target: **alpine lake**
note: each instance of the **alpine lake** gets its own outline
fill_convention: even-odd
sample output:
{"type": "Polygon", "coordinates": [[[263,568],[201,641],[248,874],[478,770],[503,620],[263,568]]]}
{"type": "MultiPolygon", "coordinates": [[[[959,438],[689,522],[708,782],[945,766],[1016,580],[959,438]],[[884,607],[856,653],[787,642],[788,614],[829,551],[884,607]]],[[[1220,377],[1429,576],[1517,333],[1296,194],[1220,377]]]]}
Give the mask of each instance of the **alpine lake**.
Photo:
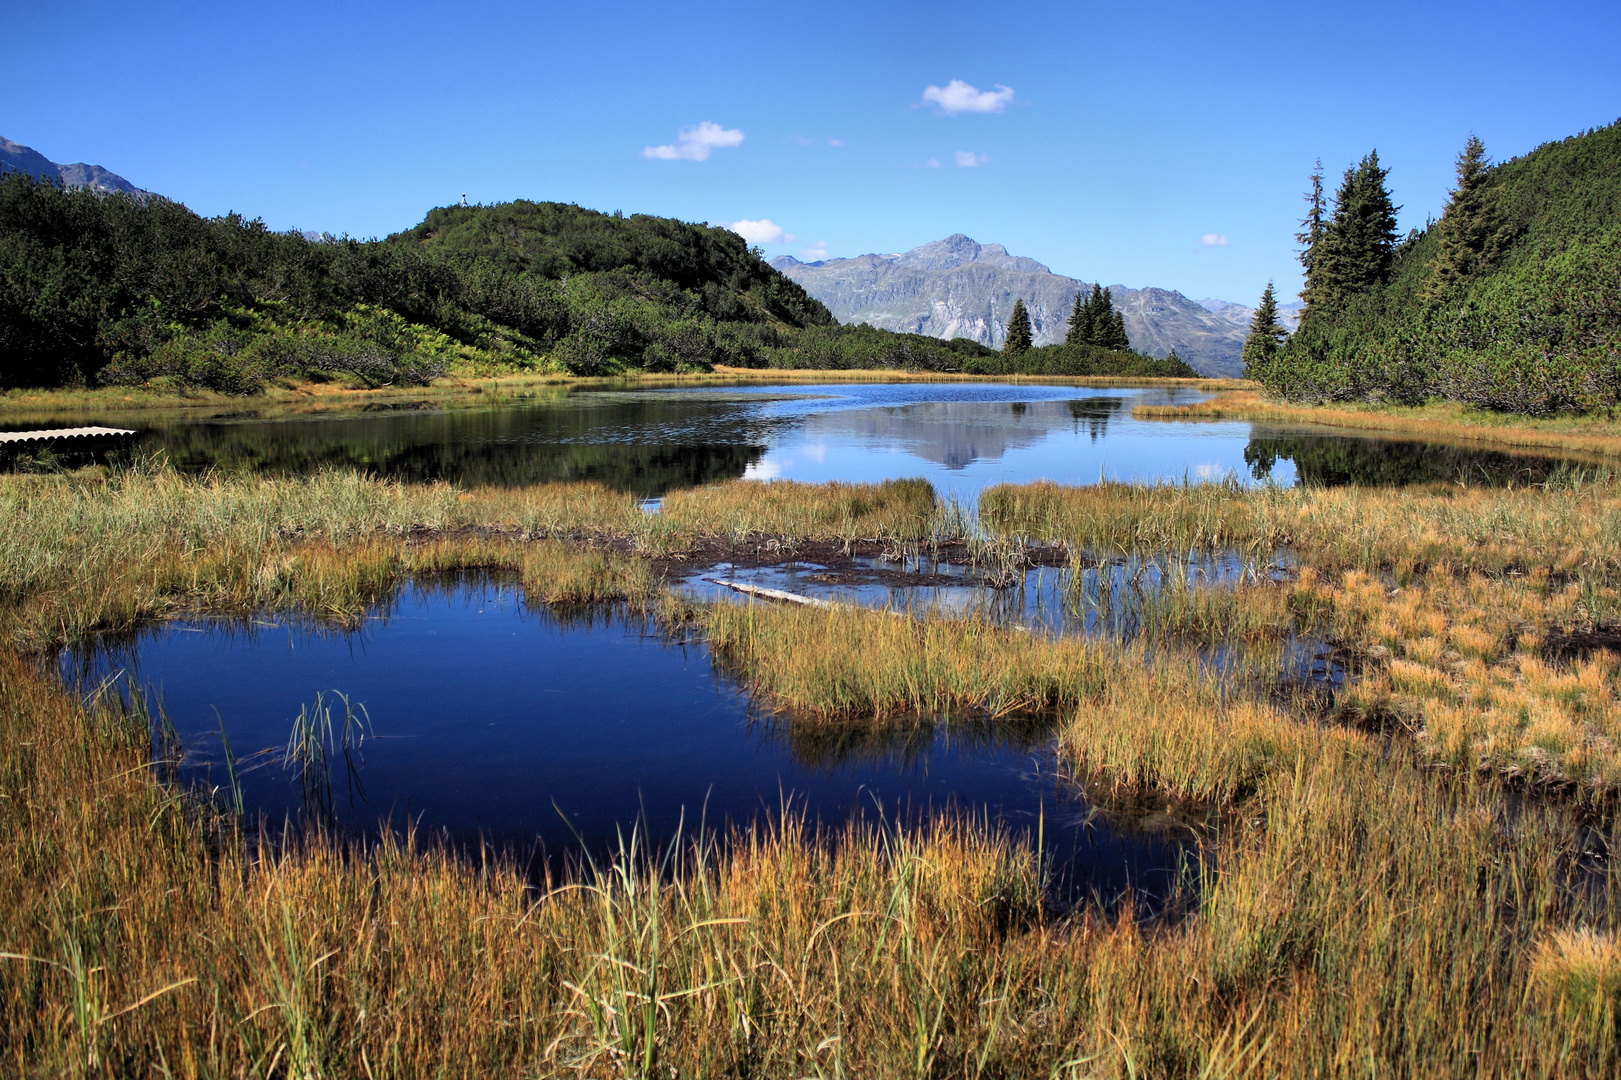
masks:
{"type": "MultiPolygon", "coordinates": [[[[1198,809],[1157,804],[1101,814],[1085,790],[1065,777],[1049,719],[942,716],[882,732],[828,732],[758,699],[696,639],[683,639],[634,611],[531,606],[511,580],[471,575],[406,584],[352,627],[279,617],[166,622],[62,652],[61,675],[82,693],[117,685],[147,703],[174,780],[226,793],[266,829],[295,829],[313,819],[361,837],[385,828],[498,849],[545,873],[569,859],[613,851],[635,831],[645,845],[794,815],[835,827],[857,814],[900,827],[938,813],[964,814],[1039,842],[1064,896],[1162,895],[1184,880],[1206,824],[1198,809]],[[318,771],[291,760],[299,721],[323,709],[344,730],[318,771]]],[[[1247,423],[1137,421],[1133,406],[1188,404],[1205,396],[1191,389],[1095,389],[1076,386],[913,382],[657,389],[566,389],[495,407],[395,406],[334,414],[137,419],[139,452],[161,451],[176,467],[295,474],[346,468],[409,482],[510,486],[587,479],[638,495],[651,515],[670,490],[737,479],[866,482],[920,477],[969,513],[986,485],[1037,481],[1361,485],[1534,483],[1569,465],[1557,459],[1247,423]]],[[[902,611],[975,612],[1043,634],[1100,633],[1105,607],[1095,600],[1126,580],[1151,590],[1174,574],[1214,582],[1281,570],[1232,557],[1191,564],[1089,568],[1031,567],[1015,580],[990,583],[958,566],[918,561],[831,573],[815,562],[698,565],[666,579],[670,588],[706,602],[753,602],[729,587],[738,583],[902,611]]],[[[1299,678],[1332,685],[1345,675],[1322,648],[1300,641],[1292,654],[1299,678]]]]}

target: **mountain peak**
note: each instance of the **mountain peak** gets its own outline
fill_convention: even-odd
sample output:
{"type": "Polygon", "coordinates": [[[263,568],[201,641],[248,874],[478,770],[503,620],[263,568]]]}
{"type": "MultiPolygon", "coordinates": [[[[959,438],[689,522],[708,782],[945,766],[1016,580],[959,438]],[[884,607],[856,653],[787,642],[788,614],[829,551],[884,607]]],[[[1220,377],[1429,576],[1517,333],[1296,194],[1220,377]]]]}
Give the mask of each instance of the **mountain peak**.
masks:
{"type": "MultiPolygon", "coordinates": [[[[771,264],[827,306],[839,321],[943,338],[966,337],[995,348],[1004,340],[1008,316],[1016,299],[1025,301],[1037,345],[1063,340],[1075,295],[1090,285],[1055,273],[1035,259],[1013,255],[1001,244],[981,244],[959,232],[898,255],[869,254],[808,264],[784,255],[771,264]]],[[[1163,357],[1172,349],[1204,373],[1226,375],[1240,372],[1244,326],[1236,325],[1229,314],[1215,314],[1172,289],[1110,287],[1134,347],[1149,355],[1163,357]]]]}
{"type": "Polygon", "coordinates": [[[38,179],[54,179],[71,188],[85,188],[104,193],[121,193],[145,197],[150,194],[101,166],[83,163],[61,164],[51,161],[32,148],[0,136],[0,173],[11,171],[23,172],[38,179]]]}

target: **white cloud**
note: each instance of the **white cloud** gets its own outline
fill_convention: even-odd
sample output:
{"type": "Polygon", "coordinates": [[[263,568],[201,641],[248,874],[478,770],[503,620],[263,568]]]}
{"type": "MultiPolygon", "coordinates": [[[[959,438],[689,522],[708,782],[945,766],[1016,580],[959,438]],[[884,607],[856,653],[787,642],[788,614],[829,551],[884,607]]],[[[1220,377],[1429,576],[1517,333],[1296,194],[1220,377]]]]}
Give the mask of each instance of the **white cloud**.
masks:
{"type": "Polygon", "coordinates": [[[1229,246],[1229,242],[1226,236],[1213,233],[1208,233],[1200,237],[1200,245],[1208,247],[1224,247],[1229,246]]]}
{"type": "Polygon", "coordinates": [[[814,262],[826,260],[830,254],[826,241],[817,241],[807,245],[800,254],[805,261],[814,262]]]}
{"type": "Polygon", "coordinates": [[[985,163],[989,160],[989,156],[968,151],[959,150],[954,153],[956,166],[966,168],[976,168],[985,163]]]}
{"type": "Polygon", "coordinates": [[[727,223],[727,228],[741,236],[751,244],[761,245],[791,242],[795,239],[794,235],[785,232],[783,228],[769,219],[751,220],[745,219],[727,223]]]}
{"type": "Polygon", "coordinates": [[[674,144],[644,147],[641,152],[644,157],[656,160],[679,160],[706,161],[715,148],[735,148],[744,141],[744,133],[737,129],[725,129],[713,122],[705,121],[693,127],[681,129],[674,144]]]}
{"type": "Polygon", "coordinates": [[[796,143],[801,146],[808,146],[813,145],[814,140],[801,134],[795,136],[796,143]]]}
{"type": "Polygon", "coordinates": [[[982,113],[1002,113],[1014,97],[1014,90],[998,83],[994,90],[983,91],[961,80],[953,79],[944,88],[929,84],[923,92],[923,101],[936,104],[942,114],[951,115],[965,112],[982,113]]]}
{"type": "Polygon", "coordinates": [[[830,147],[842,147],[845,145],[843,140],[836,137],[828,137],[827,142],[830,147]]]}
{"type": "Polygon", "coordinates": [[[941,162],[937,159],[931,157],[913,167],[923,166],[928,168],[937,169],[941,167],[941,162]]]}

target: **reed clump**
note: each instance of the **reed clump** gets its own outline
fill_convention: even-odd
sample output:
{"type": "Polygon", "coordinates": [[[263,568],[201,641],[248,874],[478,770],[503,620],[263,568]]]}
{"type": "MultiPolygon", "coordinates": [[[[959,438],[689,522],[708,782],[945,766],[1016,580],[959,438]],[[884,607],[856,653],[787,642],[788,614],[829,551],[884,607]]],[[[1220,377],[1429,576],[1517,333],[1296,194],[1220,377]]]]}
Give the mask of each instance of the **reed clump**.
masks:
{"type": "Polygon", "coordinates": [[[142,558],[84,557],[72,571],[56,568],[14,585],[8,603],[0,604],[0,638],[28,652],[73,642],[93,633],[130,630],[154,619],[190,614],[234,615],[253,610],[298,613],[308,617],[348,623],[390,596],[400,581],[413,576],[482,571],[514,575],[532,600],[549,603],[641,602],[652,597],[660,583],[644,561],[600,549],[582,548],[557,541],[517,542],[464,538],[414,542],[403,538],[374,535],[347,542],[285,540],[255,545],[231,536],[201,549],[150,535],[142,558]]]}
{"type": "Polygon", "coordinates": [[[812,609],[716,604],[696,614],[719,661],[796,715],[796,724],[934,723],[953,714],[1000,717],[1043,710],[1058,711],[1060,746],[1077,770],[1118,784],[1156,788],[1197,800],[1230,799],[1246,793],[1278,765],[1316,756],[1367,751],[1364,735],[1301,723],[1275,702],[1235,691],[1193,653],[1089,638],[1052,638],[995,626],[980,619],[914,618],[853,608],[812,609]]]}
{"type": "Polygon", "coordinates": [[[921,541],[929,538],[937,509],[934,488],[925,480],[891,480],[878,483],[838,483],[812,484],[789,481],[738,481],[672,492],[664,499],[660,513],[676,528],[690,535],[722,535],[744,540],[751,535],[808,539],[921,541]]]}
{"type": "Polygon", "coordinates": [[[1067,544],[1100,556],[1115,552],[1202,552],[1231,550],[1247,557],[1264,559],[1286,546],[1304,563],[1328,574],[1351,568],[1390,573],[1401,579],[1439,568],[1495,574],[1538,566],[1566,574],[1585,569],[1605,574],[1621,573],[1621,481],[1590,482],[1576,475],[1563,484],[1523,488],[1428,486],[1398,489],[1346,487],[1244,488],[1234,484],[1104,484],[1071,488],[1047,482],[987,487],[980,500],[980,520],[992,535],[1067,544]]]}

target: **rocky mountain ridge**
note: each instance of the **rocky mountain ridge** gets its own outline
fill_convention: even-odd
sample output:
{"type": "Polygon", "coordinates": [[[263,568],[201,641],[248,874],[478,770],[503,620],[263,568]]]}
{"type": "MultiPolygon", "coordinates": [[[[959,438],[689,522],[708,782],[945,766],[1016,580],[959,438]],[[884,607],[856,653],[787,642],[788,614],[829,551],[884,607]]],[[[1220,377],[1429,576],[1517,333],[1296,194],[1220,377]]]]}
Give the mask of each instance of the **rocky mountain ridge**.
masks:
{"type": "Polygon", "coordinates": [[[83,163],[62,164],[51,161],[31,147],[0,137],[0,173],[11,171],[23,172],[36,178],[59,179],[66,187],[81,187],[103,192],[146,196],[152,193],[136,187],[126,179],[100,166],[83,163]]]}
{"type": "MultiPolygon", "coordinates": [[[[770,264],[827,306],[842,323],[867,323],[878,328],[943,338],[966,337],[992,347],[1001,347],[1014,300],[1022,298],[1030,315],[1036,345],[1062,341],[1077,291],[1091,287],[1085,281],[1060,275],[1035,259],[1012,255],[1000,244],[982,245],[961,233],[904,252],[807,262],[783,255],[770,264]]],[[[1213,311],[1177,291],[1151,287],[1133,289],[1117,284],[1109,286],[1115,305],[1122,310],[1134,349],[1161,358],[1173,350],[1203,374],[1229,376],[1242,372],[1241,352],[1248,320],[1235,321],[1236,310],[1213,311]]]]}

